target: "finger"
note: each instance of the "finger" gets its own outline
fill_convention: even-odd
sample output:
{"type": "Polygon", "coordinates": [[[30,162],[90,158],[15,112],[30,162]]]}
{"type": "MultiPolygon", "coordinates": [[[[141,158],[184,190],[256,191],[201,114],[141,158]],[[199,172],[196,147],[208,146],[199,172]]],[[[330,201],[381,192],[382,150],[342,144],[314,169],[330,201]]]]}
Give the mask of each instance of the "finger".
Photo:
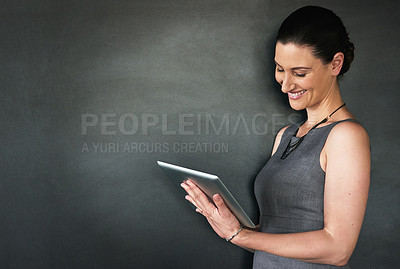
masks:
{"type": "Polygon", "coordinates": [[[195,211],[203,215],[203,217],[204,215],[205,217],[204,212],[195,202],[189,195],[186,195],[185,198],[187,200],[193,204],[196,208],[195,211]]]}
{"type": "Polygon", "coordinates": [[[204,216],[205,216],[203,210],[199,208],[195,208],[197,209],[195,211],[203,215],[204,216]]]}
{"type": "Polygon", "coordinates": [[[203,210],[204,211],[208,212],[212,212],[215,208],[214,204],[210,202],[208,198],[204,193],[193,181],[189,180],[185,183],[189,186],[189,194],[193,199],[203,210]]]}
{"type": "Polygon", "coordinates": [[[187,180],[181,185],[186,191],[189,195],[194,203],[195,203],[197,208],[200,208],[201,214],[206,217],[210,215],[215,209],[215,206],[211,203],[207,197],[197,186],[193,181],[187,180]]]}
{"type": "Polygon", "coordinates": [[[204,193],[192,182],[189,183],[189,180],[185,181],[186,182],[181,183],[181,187],[185,189],[185,190],[192,199],[194,201],[198,204],[199,204],[199,199],[201,196],[202,193],[204,196],[204,193]]]}
{"type": "Polygon", "coordinates": [[[185,189],[185,190],[188,195],[185,196],[185,199],[192,203],[195,207],[198,207],[198,204],[193,197],[194,197],[193,193],[190,186],[187,184],[185,183],[187,182],[182,182],[181,185],[182,188],[185,189]]]}
{"type": "Polygon", "coordinates": [[[191,186],[188,185],[186,181],[184,182],[182,182],[180,186],[185,190],[187,194],[191,197],[192,201],[194,201],[196,204],[196,198],[193,191],[191,186]]]}
{"type": "MultiPolygon", "coordinates": [[[[196,207],[196,212],[198,212],[202,214],[203,214],[204,211],[203,210],[189,194],[185,196],[185,199],[189,201],[191,203],[196,207]]],[[[186,188],[190,188],[187,184],[183,183],[181,185],[186,191],[186,188]]],[[[190,193],[191,193],[189,189],[187,192],[190,193]]]]}
{"type": "Polygon", "coordinates": [[[194,194],[191,189],[191,187],[187,184],[186,180],[185,182],[182,182],[180,186],[185,190],[188,195],[192,197],[193,200],[194,195],[192,194],[194,194]]]}
{"type": "Polygon", "coordinates": [[[191,203],[197,208],[198,208],[198,206],[196,202],[194,201],[190,195],[186,195],[185,198],[187,200],[191,203]]]}

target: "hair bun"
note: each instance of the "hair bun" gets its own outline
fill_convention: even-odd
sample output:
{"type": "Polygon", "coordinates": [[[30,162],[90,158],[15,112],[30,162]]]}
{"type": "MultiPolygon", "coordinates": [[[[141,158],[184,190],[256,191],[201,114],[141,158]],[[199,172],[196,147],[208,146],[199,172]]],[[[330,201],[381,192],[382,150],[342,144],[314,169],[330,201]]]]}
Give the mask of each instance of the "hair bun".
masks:
{"type": "Polygon", "coordinates": [[[350,66],[354,59],[354,50],[355,48],[353,43],[349,41],[348,40],[347,45],[344,50],[344,62],[341,70],[339,74],[341,74],[340,75],[345,73],[349,70],[350,66]]]}

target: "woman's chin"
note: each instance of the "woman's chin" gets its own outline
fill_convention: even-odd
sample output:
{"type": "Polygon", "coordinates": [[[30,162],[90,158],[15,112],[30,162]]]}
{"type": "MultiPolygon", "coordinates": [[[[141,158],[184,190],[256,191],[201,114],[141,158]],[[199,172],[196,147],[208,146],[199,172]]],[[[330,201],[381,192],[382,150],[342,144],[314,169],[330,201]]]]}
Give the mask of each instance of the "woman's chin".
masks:
{"type": "Polygon", "coordinates": [[[290,99],[289,98],[289,103],[292,109],[293,109],[297,111],[299,111],[305,109],[305,107],[299,102],[294,101],[290,99]]]}

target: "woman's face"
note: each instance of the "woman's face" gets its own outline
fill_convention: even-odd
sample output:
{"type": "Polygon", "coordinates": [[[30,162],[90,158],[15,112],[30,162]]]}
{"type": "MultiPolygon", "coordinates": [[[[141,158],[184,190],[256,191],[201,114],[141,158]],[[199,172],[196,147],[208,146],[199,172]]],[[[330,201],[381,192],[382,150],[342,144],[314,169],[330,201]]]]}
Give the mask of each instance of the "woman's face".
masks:
{"type": "Polygon", "coordinates": [[[314,57],[310,48],[296,45],[292,43],[284,44],[279,42],[276,44],[275,59],[276,66],[275,73],[275,77],[277,81],[282,87],[282,92],[288,94],[289,102],[293,109],[298,110],[317,106],[332,95],[336,84],[336,76],[332,75],[332,70],[329,64],[325,65],[323,63],[319,58],[314,57]]]}

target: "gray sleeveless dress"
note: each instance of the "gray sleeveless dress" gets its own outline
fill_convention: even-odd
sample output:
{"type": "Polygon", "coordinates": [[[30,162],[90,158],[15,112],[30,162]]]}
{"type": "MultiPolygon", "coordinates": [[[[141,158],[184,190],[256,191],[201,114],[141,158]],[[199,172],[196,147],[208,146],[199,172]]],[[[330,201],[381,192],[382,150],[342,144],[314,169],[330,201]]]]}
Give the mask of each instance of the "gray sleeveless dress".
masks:
{"type": "MultiPolygon", "coordinates": [[[[257,176],[255,182],[255,193],[260,211],[260,231],[268,233],[293,233],[324,229],[324,193],[325,173],[320,166],[320,153],[332,128],[342,121],[338,121],[328,125],[311,130],[305,137],[301,144],[285,159],[281,160],[282,154],[290,140],[297,140],[293,135],[298,126],[292,125],[286,129],[277,150],[257,176]]],[[[349,264],[342,267],[323,264],[310,263],[270,254],[266,252],[256,251],[253,262],[253,269],[280,269],[287,268],[294,269],[335,268],[350,268],[349,264]]]]}

